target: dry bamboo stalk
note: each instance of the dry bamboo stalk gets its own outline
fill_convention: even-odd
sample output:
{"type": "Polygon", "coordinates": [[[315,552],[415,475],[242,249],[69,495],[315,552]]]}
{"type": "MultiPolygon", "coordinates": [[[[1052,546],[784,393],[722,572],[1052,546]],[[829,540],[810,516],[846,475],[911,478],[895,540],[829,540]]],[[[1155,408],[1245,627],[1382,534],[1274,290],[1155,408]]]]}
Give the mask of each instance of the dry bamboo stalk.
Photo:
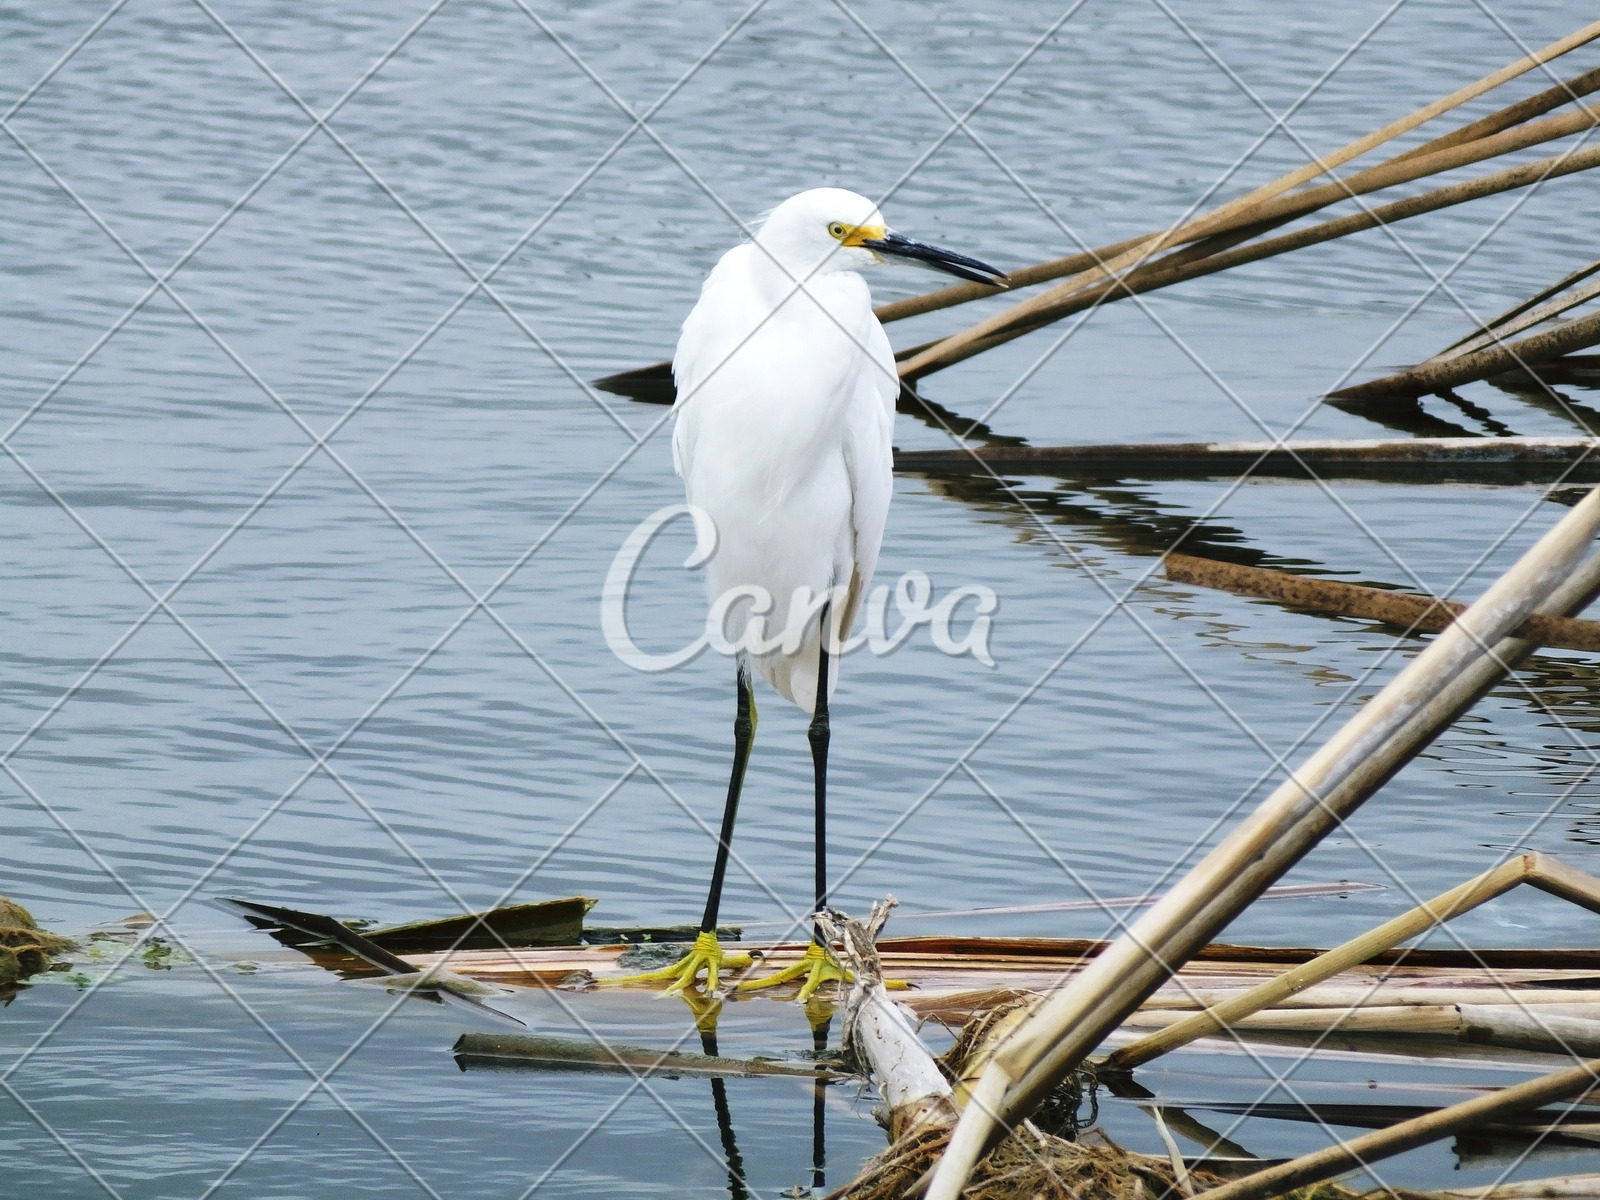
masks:
{"type": "MultiPolygon", "coordinates": [[[[1450,1004],[1430,1005],[1362,1005],[1346,1008],[1267,1008],[1227,1021],[1227,1027],[1244,1031],[1378,1033],[1424,1034],[1457,1036],[1467,1027],[1458,1006],[1450,1004]]],[[[1168,1011],[1140,1011],[1128,1016],[1122,1027],[1164,1031],[1188,1020],[1184,1014],[1168,1011]]]]}
{"type": "MultiPolygon", "coordinates": [[[[1419,157],[1496,134],[1600,89],[1600,68],[1595,68],[1464,126],[1390,160],[1397,161],[1419,157]]],[[[1140,236],[1010,272],[1010,288],[1017,289],[1081,272],[1161,237],[1161,231],[1154,231],[1140,236]]],[[[962,283],[929,293],[882,305],[874,310],[881,323],[886,323],[996,295],[994,288],[988,284],[962,283]]]]}
{"type": "MultiPolygon", "coordinates": [[[[1285,193],[1450,110],[1538,66],[1600,36],[1600,22],[1595,22],[1445,97],[1215,209],[1083,271],[1051,289],[942,342],[950,352],[1015,323],[1081,289],[1145,259],[1165,247],[1221,232],[1231,226],[1266,217],[1268,204],[1285,193]]],[[[917,378],[934,360],[932,350],[909,361],[901,369],[902,378],[917,378]]],[[[1445,159],[1478,143],[1468,143],[1409,160],[1414,163],[1445,159]]],[[[1504,132],[1478,141],[1482,142],[1505,136],[1504,132]]],[[[1469,157],[1462,162],[1479,161],[1469,157]]]]}
{"type": "MultiPolygon", "coordinates": [[[[1386,206],[1375,220],[1363,220],[1365,213],[1344,220],[1349,227],[1335,221],[1273,241],[1270,250],[1255,254],[1256,247],[1181,278],[1201,275],[1386,223],[1519,186],[1524,182],[1510,182],[1474,194],[1470,191],[1484,181],[1472,181],[1386,206]],[[1430,201],[1425,207],[1415,207],[1422,200],[1430,201]],[[1308,239],[1305,234],[1324,231],[1308,239]]],[[[1568,89],[1578,97],[1600,89],[1600,67],[1502,110],[1388,161],[1397,162],[1448,149],[1509,128],[1570,100],[1568,89]]],[[[1013,270],[1009,275],[1009,287],[1013,290],[1071,275],[1151,242],[1161,234],[1152,232],[1069,256],[1013,270]]],[[[873,313],[885,324],[996,295],[993,285],[963,283],[876,306],[873,313]]],[[[1210,262],[1225,250],[1294,218],[1281,217],[1210,237],[1197,238],[1194,245],[1139,268],[1170,271],[1190,263],[1210,262]]],[[[664,361],[614,376],[618,380],[648,377],[670,380],[671,361],[664,361]]],[[[897,361],[907,361],[948,339],[936,340],[897,352],[897,361]]],[[[1589,162],[1552,172],[1552,177],[1587,169],[1595,163],[1589,162]]],[[[1501,172],[1483,179],[1496,180],[1513,173],[1501,172]]],[[[963,353],[950,361],[959,361],[971,354],[963,353]]],[[[1030,323],[1023,332],[1038,327],[1030,323]]]]}
{"type": "Polygon", "coordinates": [[[666,1076],[693,1074],[717,1076],[785,1076],[807,1078],[849,1078],[843,1073],[809,1064],[768,1059],[739,1059],[680,1051],[599,1043],[594,1040],[525,1035],[470,1032],[462,1034],[451,1050],[458,1058],[504,1064],[523,1063],[534,1067],[575,1066],[597,1071],[637,1072],[666,1076]]]}
{"type": "Polygon", "coordinates": [[[1537,117],[1600,89],[1600,66],[1556,85],[1397,156],[1393,161],[1422,156],[1494,134],[1537,117]]]}
{"type": "Polygon", "coordinates": [[[1600,294],[1600,282],[1594,282],[1520,314],[1500,324],[1489,327],[1427,360],[1428,363],[1448,361],[1482,349],[1494,342],[1502,341],[1580,305],[1600,294]]]}
{"type": "Polygon", "coordinates": [[[1445,357],[1449,352],[1494,330],[1536,306],[1600,271],[1600,260],[1596,260],[1573,272],[1546,288],[1487,321],[1475,332],[1467,335],[1448,346],[1437,358],[1445,357]]]}
{"type": "Polygon", "coordinates": [[[1331,1177],[1356,1166],[1377,1161],[1475,1127],[1510,1114],[1573,1096],[1589,1089],[1600,1076],[1600,1058],[1520,1084],[1369,1133],[1220,1186],[1207,1192],[1207,1200],[1262,1200],[1331,1177]]]}
{"type": "Polygon", "coordinates": [[[1524,364],[1536,364],[1600,343],[1600,312],[1566,322],[1552,330],[1448,360],[1427,362],[1410,370],[1329,393],[1327,398],[1340,401],[1368,401],[1425,395],[1517,369],[1524,364]]]}
{"type": "MultiPolygon", "coordinates": [[[[1550,1009],[1561,1015],[1587,1015],[1590,1008],[1600,1015],[1600,988],[1591,992],[1527,987],[1509,988],[1474,986],[1395,986],[1380,984],[1309,986],[1306,990],[1270,1001],[1273,1009],[1380,1007],[1445,1005],[1505,1005],[1519,1009],[1524,1006],[1543,1010],[1550,1009]],[[1597,997],[1592,1001],[1574,1000],[1585,995],[1597,997]]],[[[1240,998],[1249,990],[1241,987],[1223,990],[1201,989],[1153,996],[1140,1008],[1142,1012],[1156,1011],[1178,1013],[1210,1009],[1240,998]]]]}
{"type": "Polygon", "coordinates": [[[976,1102],[965,1110],[930,1187],[931,1200],[955,1200],[978,1157],[1024,1116],[1117,1025],[1195,952],[1334,828],[1337,818],[1353,811],[1519,660],[1529,643],[1505,636],[1542,605],[1557,613],[1584,606],[1600,586],[1600,558],[1579,564],[1600,526],[1599,488],[1578,504],[1464,614],[1367,704],[1134,926],[1069,981],[1007,1042],[973,1089],[976,1102]]]}
{"type": "MultiPolygon", "coordinates": [[[[1297,607],[1374,619],[1420,631],[1438,631],[1448,626],[1467,607],[1461,603],[1174,553],[1165,556],[1167,579],[1239,594],[1276,600],[1297,607]]],[[[1600,622],[1534,614],[1513,634],[1543,645],[1582,650],[1600,650],[1600,622]]]]}
{"type": "Polygon", "coordinates": [[[1600,913],[1600,882],[1541,854],[1531,853],[1516,856],[1304,964],[1161,1032],[1118,1049],[1105,1060],[1106,1069],[1128,1070],[1196,1039],[1216,1033],[1251,1013],[1279,1003],[1321,981],[1366,962],[1376,954],[1405,942],[1526,882],[1600,913]],[[1574,887],[1573,875],[1582,876],[1594,893],[1590,896],[1574,887]]]}
{"type": "Polygon", "coordinates": [[[1109,299],[1113,300],[1171,285],[1466,202],[1600,166],[1600,146],[1496,172],[1266,240],[1176,266],[1167,266],[1168,258],[1158,259],[1119,279],[1081,290],[1057,303],[1036,310],[1027,319],[956,348],[948,345],[949,340],[934,342],[901,360],[902,378],[922,377],[1109,299]],[[912,373],[909,366],[936,350],[940,351],[938,363],[912,373]]]}
{"type": "Polygon", "coordinates": [[[1532,1014],[1504,1005],[1458,1005],[1462,1025],[1459,1035],[1463,1040],[1564,1054],[1593,1055],[1600,1054],[1600,1021],[1595,1013],[1586,1014],[1540,1010],[1532,1014]]]}

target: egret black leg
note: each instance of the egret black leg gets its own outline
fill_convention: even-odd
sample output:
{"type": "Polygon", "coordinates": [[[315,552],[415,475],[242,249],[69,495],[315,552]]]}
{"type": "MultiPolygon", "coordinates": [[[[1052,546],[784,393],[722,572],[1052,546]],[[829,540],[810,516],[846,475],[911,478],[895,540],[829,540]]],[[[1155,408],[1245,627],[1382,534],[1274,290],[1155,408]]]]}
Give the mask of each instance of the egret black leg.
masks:
{"type": "MultiPolygon", "coordinates": [[[[818,683],[812,719],[808,731],[814,770],[815,836],[815,912],[825,908],[828,888],[826,864],[826,779],[829,738],[828,690],[829,662],[827,639],[830,628],[830,605],[824,605],[821,615],[823,639],[819,650],[818,683]]],[[[834,958],[819,927],[814,924],[812,938],[800,961],[785,967],[760,980],[747,980],[737,985],[740,990],[774,987],[798,979],[804,980],[796,999],[804,1005],[825,981],[848,981],[848,975],[834,958]]]]}
{"type": "MultiPolygon", "coordinates": [[[[813,717],[808,730],[814,773],[815,831],[815,911],[822,911],[826,904],[827,890],[826,847],[826,788],[827,764],[830,734],[828,703],[829,660],[828,640],[831,605],[824,605],[821,614],[821,632],[816,696],[813,717]]],[[[820,929],[814,925],[813,942],[820,946],[825,945],[820,929]]]]}
{"type": "Polygon", "coordinates": [[[734,757],[713,871],[708,896],[700,929],[702,933],[714,934],[717,926],[720,902],[739,802],[757,720],[748,670],[742,661],[738,667],[736,677],[737,694],[734,727],[734,757]]]}
{"type": "Polygon", "coordinates": [[[716,935],[718,915],[739,801],[754,734],[757,718],[747,667],[741,660],[736,675],[735,753],[709,891],[699,934],[688,954],[672,966],[641,974],[610,978],[601,982],[608,986],[659,983],[668,984],[662,995],[682,994],[695,987],[699,974],[705,972],[705,996],[719,995],[719,976],[722,971],[748,968],[754,964],[751,955],[724,955],[716,935]]]}

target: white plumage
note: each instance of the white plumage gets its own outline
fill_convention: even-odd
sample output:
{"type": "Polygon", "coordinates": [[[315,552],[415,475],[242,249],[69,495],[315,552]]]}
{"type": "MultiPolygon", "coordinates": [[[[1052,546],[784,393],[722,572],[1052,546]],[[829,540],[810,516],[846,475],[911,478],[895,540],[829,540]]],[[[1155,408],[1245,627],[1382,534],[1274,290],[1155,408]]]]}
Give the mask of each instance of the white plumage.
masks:
{"type": "MultiPolygon", "coordinates": [[[[892,353],[859,270],[892,257],[920,262],[965,279],[999,287],[1006,277],[979,261],[889,231],[874,204],[849,190],[826,188],[801,193],[774,209],[750,243],[727,251],[710,274],[682,330],[673,364],[677,391],[674,459],[691,503],[711,518],[718,542],[705,566],[714,615],[725,611],[723,638],[741,649],[779,693],[813,715],[807,733],[813,760],[815,816],[815,911],[826,908],[826,779],[830,730],[827,699],[838,679],[837,656],[829,645],[826,695],[818,697],[823,601],[832,603],[829,624],[847,638],[876,566],[892,491],[892,429],[899,384],[892,353]],[[771,607],[757,614],[748,595],[723,610],[725,597],[753,588],[771,607]],[[798,591],[800,619],[790,620],[798,591]]],[[[611,982],[663,982],[669,995],[695,987],[702,971],[707,994],[716,994],[721,971],[753,966],[751,957],[724,955],[716,934],[721,894],[756,718],[749,678],[743,661],[736,675],[733,763],[704,916],[690,954],[668,968],[611,982]]],[[[845,974],[816,935],[801,960],[761,980],[743,980],[739,989],[769,987],[800,978],[802,1004],[827,980],[842,980],[845,974]]]]}
{"type": "MultiPolygon", "coordinates": [[[[718,529],[718,547],[707,564],[708,591],[713,600],[732,588],[757,585],[774,598],[773,612],[761,619],[765,639],[781,635],[797,587],[818,596],[834,586],[846,589],[839,636],[847,636],[876,566],[892,492],[892,431],[898,384],[893,355],[859,269],[881,260],[873,250],[847,244],[829,228],[883,234],[884,221],[871,201],[840,188],[803,192],[774,209],[757,234],[758,244],[743,243],[724,254],[704,284],[699,301],[684,323],[673,364],[678,398],[673,457],[691,503],[707,511],[718,529]]],[[[821,622],[813,615],[797,653],[778,649],[754,658],[754,665],[779,693],[810,713],[815,701],[821,622]]],[[[748,600],[733,607],[728,636],[736,641],[751,613],[748,600]]],[[[836,662],[829,671],[830,695],[839,675],[836,662]]]]}

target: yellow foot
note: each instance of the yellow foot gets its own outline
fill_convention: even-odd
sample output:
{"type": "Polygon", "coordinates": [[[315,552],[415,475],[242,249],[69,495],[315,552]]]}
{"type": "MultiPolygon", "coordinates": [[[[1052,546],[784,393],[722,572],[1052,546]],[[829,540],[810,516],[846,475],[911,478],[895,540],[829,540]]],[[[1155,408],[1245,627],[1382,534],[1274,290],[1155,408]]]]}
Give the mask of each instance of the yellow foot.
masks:
{"type": "Polygon", "coordinates": [[[736,986],[736,990],[743,991],[773,987],[799,979],[804,980],[796,999],[803,1005],[823,983],[829,981],[848,982],[853,978],[837,961],[831,953],[813,941],[808,946],[800,961],[759,980],[742,982],[736,986]]]}
{"type": "Polygon", "coordinates": [[[745,954],[727,956],[723,952],[714,932],[700,932],[689,953],[675,964],[652,972],[599,981],[606,986],[621,985],[667,983],[663,996],[678,995],[694,984],[702,970],[706,976],[705,993],[713,996],[718,992],[719,972],[746,968],[753,964],[752,956],[745,954]]]}

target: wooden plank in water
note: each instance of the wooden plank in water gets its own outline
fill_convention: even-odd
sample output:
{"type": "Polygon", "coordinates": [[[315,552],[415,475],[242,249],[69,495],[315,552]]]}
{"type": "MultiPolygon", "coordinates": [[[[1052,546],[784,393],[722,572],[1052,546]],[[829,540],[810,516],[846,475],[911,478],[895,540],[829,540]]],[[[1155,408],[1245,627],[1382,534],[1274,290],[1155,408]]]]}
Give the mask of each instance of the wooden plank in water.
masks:
{"type": "Polygon", "coordinates": [[[1281,448],[1270,442],[1159,443],[1070,446],[992,446],[897,452],[894,465],[900,471],[984,473],[985,469],[1016,474],[1165,478],[1202,478],[1237,475],[1247,470],[1257,477],[1309,478],[1307,468],[1324,478],[1359,478],[1449,482],[1510,483],[1564,481],[1575,483],[1600,480],[1600,442],[1582,437],[1342,439],[1306,439],[1281,448]]]}

